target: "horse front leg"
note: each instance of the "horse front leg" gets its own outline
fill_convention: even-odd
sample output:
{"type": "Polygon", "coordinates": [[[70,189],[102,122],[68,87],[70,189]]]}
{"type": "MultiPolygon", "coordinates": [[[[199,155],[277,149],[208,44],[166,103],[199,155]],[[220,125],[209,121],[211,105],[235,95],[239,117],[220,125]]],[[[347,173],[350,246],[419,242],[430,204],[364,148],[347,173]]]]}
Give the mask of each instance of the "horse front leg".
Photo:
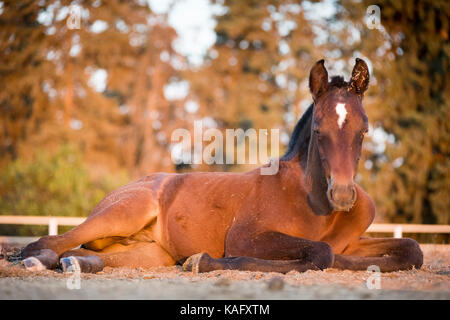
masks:
{"type": "Polygon", "coordinates": [[[362,238],[351,244],[339,255],[335,255],[334,268],[354,270],[365,270],[372,265],[378,266],[382,272],[390,272],[402,270],[408,270],[413,268],[420,269],[423,263],[423,254],[418,243],[414,239],[404,238],[399,239],[395,238],[362,238]]]}
{"type": "Polygon", "coordinates": [[[227,237],[225,253],[225,257],[217,259],[213,258],[206,253],[195,254],[187,259],[183,266],[185,271],[202,272],[207,272],[215,270],[231,270],[273,272],[287,273],[292,270],[303,272],[309,270],[321,270],[332,266],[334,258],[333,252],[331,248],[327,243],[298,238],[277,232],[264,232],[245,239],[240,238],[239,233],[235,233],[231,232],[227,237]]]}

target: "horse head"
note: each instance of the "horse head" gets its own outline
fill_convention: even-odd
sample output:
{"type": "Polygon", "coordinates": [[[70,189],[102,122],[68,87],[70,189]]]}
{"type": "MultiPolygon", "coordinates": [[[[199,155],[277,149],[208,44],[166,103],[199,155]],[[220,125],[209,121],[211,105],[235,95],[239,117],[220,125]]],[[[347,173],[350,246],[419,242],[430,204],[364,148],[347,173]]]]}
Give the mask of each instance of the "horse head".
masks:
{"type": "Polygon", "coordinates": [[[368,120],[361,101],[369,83],[369,72],[366,63],[357,57],[350,81],[346,82],[342,77],[333,77],[329,83],[328,78],[328,73],[324,65],[324,60],[318,61],[311,70],[309,81],[310,90],[314,101],[314,108],[311,125],[310,150],[315,149],[318,156],[316,161],[320,162],[320,166],[327,183],[326,195],[332,210],[347,211],[353,207],[357,196],[354,180],[356,174],[364,136],[368,129],[368,120]]]}

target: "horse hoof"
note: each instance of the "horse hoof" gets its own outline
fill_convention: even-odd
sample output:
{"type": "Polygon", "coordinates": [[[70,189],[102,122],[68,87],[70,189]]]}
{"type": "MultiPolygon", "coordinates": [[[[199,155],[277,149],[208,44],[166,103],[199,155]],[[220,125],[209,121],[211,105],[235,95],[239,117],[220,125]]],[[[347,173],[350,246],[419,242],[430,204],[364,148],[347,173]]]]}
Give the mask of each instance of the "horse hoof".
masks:
{"type": "Polygon", "coordinates": [[[186,271],[190,271],[196,274],[200,272],[200,263],[202,259],[203,258],[207,256],[207,254],[203,252],[201,253],[195,254],[191,256],[187,259],[183,265],[183,270],[186,271]]]}
{"type": "Polygon", "coordinates": [[[27,270],[34,271],[39,271],[47,269],[53,269],[57,267],[58,261],[58,255],[53,251],[49,249],[41,249],[37,255],[28,257],[22,261],[22,265],[24,265],[27,270]]]}
{"type": "Polygon", "coordinates": [[[76,272],[91,273],[95,273],[103,270],[104,264],[100,257],[94,256],[70,256],[60,259],[60,264],[62,268],[63,272],[68,273],[76,272]]]}
{"type": "Polygon", "coordinates": [[[27,270],[32,271],[40,271],[45,270],[47,269],[44,264],[42,264],[40,260],[35,257],[30,257],[25,259],[21,262],[22,264],[27,270]]]}
{"type": "Polygon", "coordinates": [[[61,258],[60,261],[60,265],[64,273],[81,272],[81,268],[79,263],[77,259],[73,256],[69,256],[71,257],[61,258]]]}

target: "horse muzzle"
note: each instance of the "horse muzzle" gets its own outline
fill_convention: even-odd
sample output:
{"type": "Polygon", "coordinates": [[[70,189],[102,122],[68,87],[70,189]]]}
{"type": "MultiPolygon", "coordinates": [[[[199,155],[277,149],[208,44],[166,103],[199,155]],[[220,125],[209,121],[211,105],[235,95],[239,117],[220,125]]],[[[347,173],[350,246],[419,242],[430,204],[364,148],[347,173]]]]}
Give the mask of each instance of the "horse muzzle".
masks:
{"type": "Polygon", "coordinates": [[[356,190],[353,184],[345,185],[329,183],[327,191],[327,197],[330,203],[335,211],[349,211],[353,206],[356,200],[357,195],[356,190]]]}

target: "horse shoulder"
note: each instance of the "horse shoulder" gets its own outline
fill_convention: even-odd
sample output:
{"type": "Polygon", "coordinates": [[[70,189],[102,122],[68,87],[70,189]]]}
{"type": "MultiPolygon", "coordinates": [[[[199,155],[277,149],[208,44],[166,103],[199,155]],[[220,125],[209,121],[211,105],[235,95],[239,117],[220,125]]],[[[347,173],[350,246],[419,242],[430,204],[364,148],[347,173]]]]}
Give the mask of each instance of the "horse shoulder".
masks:
{"type": "Polygon", "coordinates": [[[233,228],[239,236],[246,235],[256,234],[268,231],[274,231],[298,237],[313,237],[319,233],[321,223],[314,220],[321,220],[321,217],[314,216],[312,212],[308,207],[306,200],[306,192],[301,183],[302,179],[301,172],[285,172],[284,168],[280,168],[279,174],[270,176],[259,175],[255,178],[252,190],[239,209],[236,214],[236,219],[233,228]],[[244,229],[241,233],[236,231],[244,229]]]}

